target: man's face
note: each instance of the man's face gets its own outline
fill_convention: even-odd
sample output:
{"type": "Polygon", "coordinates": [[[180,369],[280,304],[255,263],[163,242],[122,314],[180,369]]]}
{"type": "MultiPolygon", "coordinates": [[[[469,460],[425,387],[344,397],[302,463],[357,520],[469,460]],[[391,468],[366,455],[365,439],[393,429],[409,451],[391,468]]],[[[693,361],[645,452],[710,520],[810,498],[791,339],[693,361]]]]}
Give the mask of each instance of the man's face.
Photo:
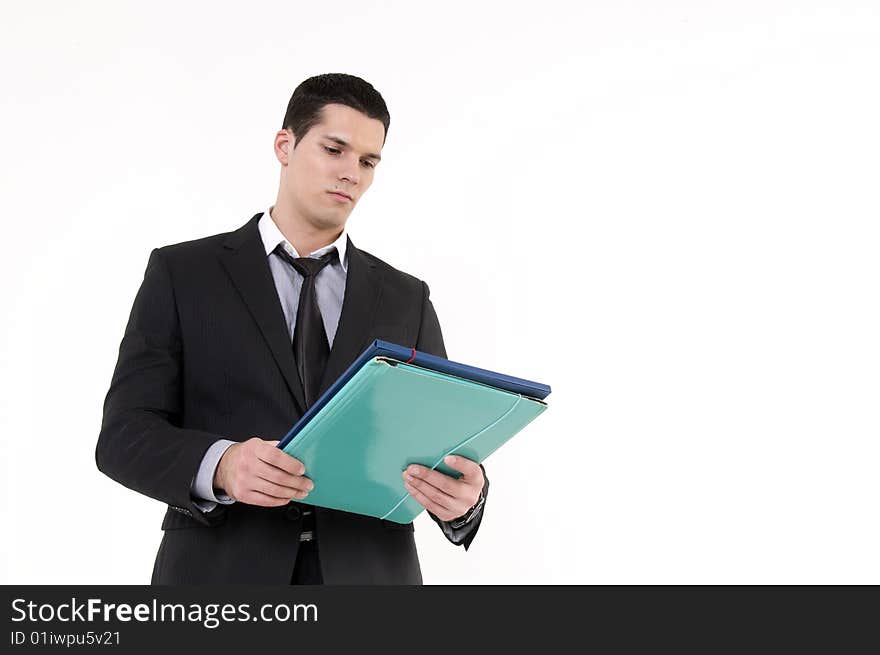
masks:
{"type": "Polygon", "coordinates": [[[282,164],[281,189],[285,204],[291,207],[295,213],[317,229],[342,229],[355,205],[371,185],[384,139],[384,126],[382,122],[345,105],[329,104],[324,107],[322,121],[310,129],[293,148],[293,134],[288,129],[277,132],[275,143],[276,156],[282,164]],[[350,200],[334,195],[333,191],[348,194],[350,200]]]}

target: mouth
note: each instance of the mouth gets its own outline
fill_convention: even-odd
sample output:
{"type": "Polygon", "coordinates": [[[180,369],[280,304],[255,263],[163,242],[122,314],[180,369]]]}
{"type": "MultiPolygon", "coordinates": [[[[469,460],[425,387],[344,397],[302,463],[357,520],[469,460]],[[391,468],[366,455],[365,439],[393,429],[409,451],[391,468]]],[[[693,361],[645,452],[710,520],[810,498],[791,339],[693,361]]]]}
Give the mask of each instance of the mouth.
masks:
{"type": "Polygon", "coordinates": [[[352,202],[351,197],[341,192],[328,192],[331,196],[335,198],[341,202],[352,202]]]}

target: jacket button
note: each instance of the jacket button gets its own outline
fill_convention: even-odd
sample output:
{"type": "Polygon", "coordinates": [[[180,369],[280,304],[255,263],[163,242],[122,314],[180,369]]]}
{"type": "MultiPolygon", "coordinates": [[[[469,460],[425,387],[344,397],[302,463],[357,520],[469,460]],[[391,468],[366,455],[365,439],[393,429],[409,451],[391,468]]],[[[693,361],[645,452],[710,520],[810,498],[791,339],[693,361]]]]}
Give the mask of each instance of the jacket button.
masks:
{"type": "Polygon", "coordinates": [[[289,504],[286,509],[286,515],[288,519],[292,521],[296,521],[300,519],[302,515],[301,510],[295,505],[289,504]]]}

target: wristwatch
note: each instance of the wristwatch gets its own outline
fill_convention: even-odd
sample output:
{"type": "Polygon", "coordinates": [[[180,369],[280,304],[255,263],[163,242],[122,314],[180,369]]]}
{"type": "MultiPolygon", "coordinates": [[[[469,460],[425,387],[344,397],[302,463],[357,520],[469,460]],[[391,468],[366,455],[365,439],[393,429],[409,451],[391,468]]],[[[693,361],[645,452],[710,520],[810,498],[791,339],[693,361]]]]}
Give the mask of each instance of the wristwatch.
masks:
{"type": "Polygon", "coordinates": [[[485,500],[482,490],[481,490],[479,499],[473,507],[463,516],[455,520],[450,522],[450,528],[457,529],[462,527],[468,523],[477,515],[485,500]]]}

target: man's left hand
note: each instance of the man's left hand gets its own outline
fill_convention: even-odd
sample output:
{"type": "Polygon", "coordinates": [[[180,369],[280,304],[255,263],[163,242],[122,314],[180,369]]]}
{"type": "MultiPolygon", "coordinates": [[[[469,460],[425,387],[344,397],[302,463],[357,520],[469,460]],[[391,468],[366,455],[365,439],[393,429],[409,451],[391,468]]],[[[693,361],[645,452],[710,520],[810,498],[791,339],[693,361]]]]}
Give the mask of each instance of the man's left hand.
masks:
{"type": "Polygon", "coordinates": [[[442,521],[451,521],[462,517],[478,502],[484,483],[484,475],[478,463],[458,455],[450,455],[443,460],[448,466],[462,473],[459,479],[420,465],[410,465],[402,474],[407,491],[423,506],[442,521]]]}

